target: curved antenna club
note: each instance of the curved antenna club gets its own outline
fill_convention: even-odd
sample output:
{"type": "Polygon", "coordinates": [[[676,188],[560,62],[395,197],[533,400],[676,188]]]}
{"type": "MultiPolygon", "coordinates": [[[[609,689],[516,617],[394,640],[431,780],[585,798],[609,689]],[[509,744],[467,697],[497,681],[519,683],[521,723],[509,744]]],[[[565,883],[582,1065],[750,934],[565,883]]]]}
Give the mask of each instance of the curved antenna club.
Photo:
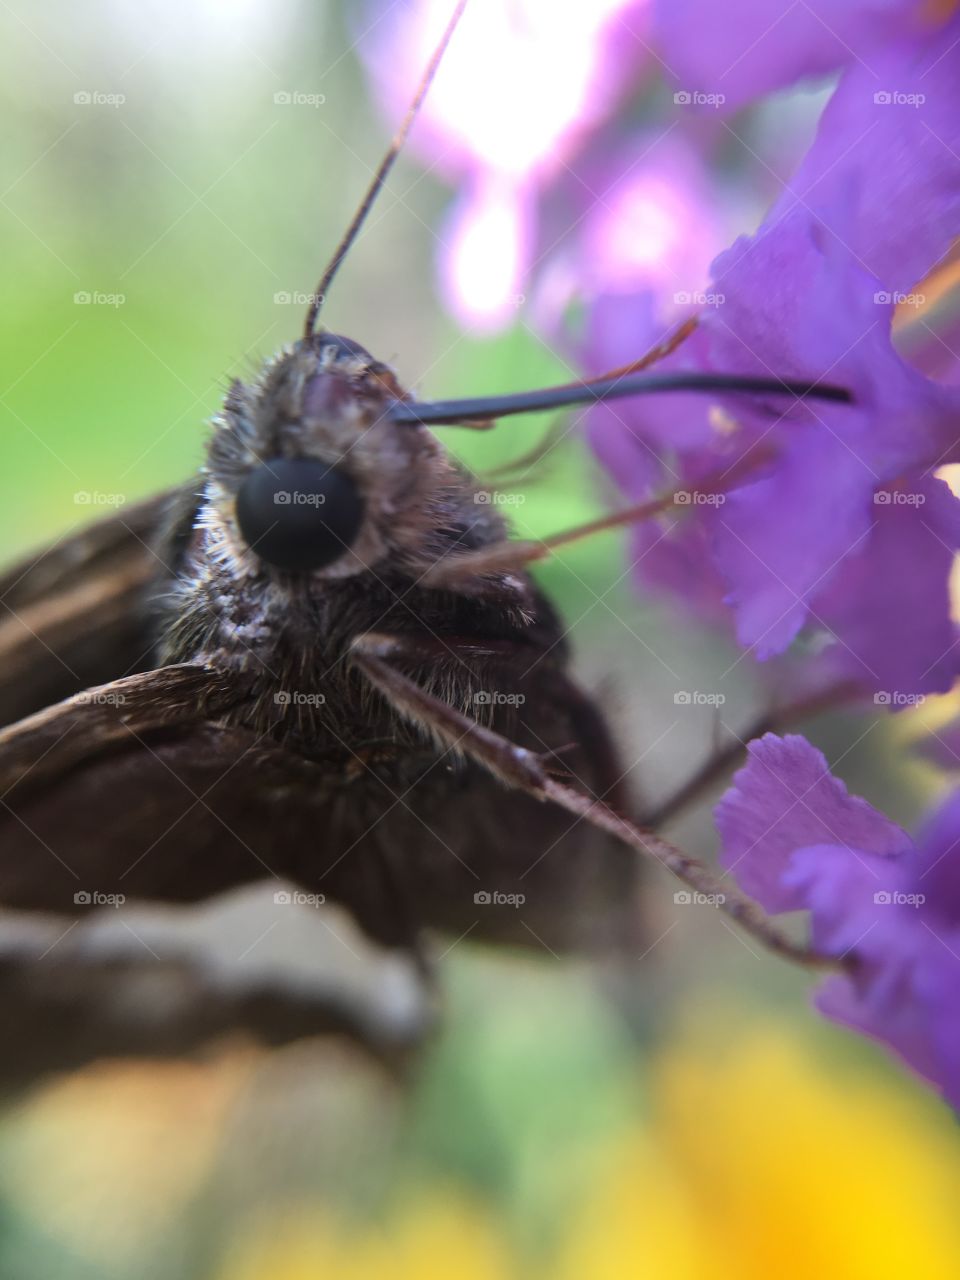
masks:
{"type": "Polygon", "coordinates": [[[467,0],[458,0],[442,36],[431,57],[408,109],[363,198],[321,278],[311,299],[304,330],[304,339],[310,341],[315,331],[316,322],[327,292],[340,267],[361,229],[403,146],[466,6],[467,0]]]}
{"type": "Polygon", "coordinates": [[[799,399],[808,398],[850,404],[854,398],[849,390],[835,385],[813,381],[782,380],[774,377],[689,372],[673,374],[642,374],[590,381],[501,396],[430,402],[396,400],[390,407],[387,416],[395,424],[441,425],[468,425],[514,414],[556,409],[635,395],[677,391],[791,396],[799,399]]]}

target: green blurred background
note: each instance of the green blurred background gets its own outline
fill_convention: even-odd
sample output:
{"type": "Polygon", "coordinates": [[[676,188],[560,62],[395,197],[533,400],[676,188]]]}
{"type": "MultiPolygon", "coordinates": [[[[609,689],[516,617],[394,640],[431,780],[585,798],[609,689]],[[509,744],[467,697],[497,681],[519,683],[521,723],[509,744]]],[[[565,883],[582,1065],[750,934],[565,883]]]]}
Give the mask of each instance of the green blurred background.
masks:
{"type": "MultiPolygon", "coordinates": [[[[638,963],[630,1018],[606,1002],[589,965],[455,948],[443,963],[450,1012],[407,1109],[360,1062],[309,1046],[271,1055],[232,1045],[190,1066],[106,1066],[48,1086],[8,1114],[1,1131],[0,1276],[155,1277],[388,1274],[366,1243],[340,1247],[324,1206],[335,1203],[361,1236],[386,1202],[402,1223],[412,1198],[415,1226],[384,1248],[397,1274],[750,1275],[777,1261],[777,1247],[745,1242],[713,1220],[709,1193],[743,1176],[744,1194],[760,1194],[778,1168],[792,1169],[790,1107],[807,1108],[807,1162],[831,1162],[837,1143],[880,1142],[870,1159],[894,1187],[901,1166],[931,1180],[931,1202],[956,1189],[957,1166],[945,1113],[880,1053],[817,1021],[807,1006],[807,978],[753,952],[707,909],[674,909],[670,884],[654,883],[655,953],[638,963]],[[625,1229],[644,1212],[595,1197],[626,1134],[639,1153],[616,1185],[657,1186],[660,1163],[671,1163],[678,1226],[662,1247],[625,1229]],[[658,1082],[670,1055],[714,1066],[674,1104],[658,1082]],[[768,1073],[735,1056],[739,1034],[775,1044],[768,1073]],[[865,1090],[873,1105],[845,1138],[846,1103],[865,1090]],[[585,1204],[601,1223],[573,1242],[564,1235],[585,1204]],[[704,1173],[694,1152],[699,1141],[717,1163],[704,1173]],[[262,1218],[267,1245],[243,1243],[262,1218]]],[[[362,20],[361,7],[318,0],[49,4],[12,0],[0,13],[6,119],[0,176],[5,305],[0,316],[0,418],[4,440],[0,540],[7,560],[109,508],[186,478],[201,458],[205,425],[229,380],[298,335],[305,305],[276,298],[310,292],[392,130],[372,107],[350,43],[362,20]],[[324,95],[320,106],[275,103],[281,92],[324,95]]],[[[761,698],[749,669],[725,645],[630,592],[620,538],[607,534],[570,550],[540,572],[571,624],[581,678],[603,696],[646,793],[662,794],[711,748],[711,714],[677,716],[675,688],[725,688],[727,725],[745,726],[761,698]]],[[[404,158],[324,310],[327,325],[360,341],[423,395],[485,394],[566,379],[571,371],[523,322],[499,339],[472,338],[441,313],[433,289],[434,232],[452,193],[404,158]]],[[[899,730],[837,717],[811,731],[852,784],[907,820],[933,783],[900,756],[899,730]]],[[[530,476],[513,511],[518,533],[551,532],[603,510],[610,494],[576,438],[530,476]]],[[[891,1254],[876,1257],[847,1182],[822,1206],[810,1189],[823,1172],[811,1163],[760,1214],[790,1223],[814,1200],[809,1236],[850,1250],[848,1274],[886,1275],[891,1254]]],[[[449,444],[480,470],[525,452],[547,425],[542,419],[518,419],[487,436],[448,432],[449,444]]],[[[891,1208],[897,1240],[936,1239],[911,1274],[949,1275],[950,1222],[891,1208]]],[[[710,857],[709,814],[697,814],[677,828],[685,844],[710,857]]],[[[826,1274],[820,1254],[791,1262],[782,1227],[781,1274],[826,1274]]]]}

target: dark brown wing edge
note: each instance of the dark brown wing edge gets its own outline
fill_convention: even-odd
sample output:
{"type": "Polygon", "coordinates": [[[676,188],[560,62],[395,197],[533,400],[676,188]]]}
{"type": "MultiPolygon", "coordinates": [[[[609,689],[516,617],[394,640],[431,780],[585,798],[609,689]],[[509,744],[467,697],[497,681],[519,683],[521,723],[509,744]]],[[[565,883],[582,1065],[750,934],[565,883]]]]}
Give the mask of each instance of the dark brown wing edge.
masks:
{"type": "Polygon", "coordinates": [[[6,1049],[0,1060],[0,1093],[12,1094],[34,1084],[47,1073],[74,1070],[104,1057],[184,1057],[228,1038],[277,1047],[320,1035],[358,1046],[393,1074],[400,1074],[433,1022],[433,1006],[430,991],[412,959],[381,949],[355,931],[350,936],[350,965],[339,968],[329,962],[311,981],[268,971],[229,976],[201,958],[165,945],[161,955],[149,953],[161,944],[153,933],[149,951],[130,930],[125,944],[105,945],[102,937],[92,945],[86,925],[66,931],[60,922],[35,921],[28,929],[6,927],[0,949],[0,1029],[6,1049]]]}
{"type": "Polygon", "coordinates": [[[73,915],[97,895],[193,902],[256,879],[284,875],[287,869],[273,866],[274,824],[281,833],[284,808],[275,799],[301,782],[306,792],[314,781],[309,764],[246,731],[222,727],[214,719],[240,696],[232,680],[202,667],[171,666],[94,688],[0,730],[0,905],[73,915]]]}
{"type": "Polygon", "coordinates": [[[0,576],[0,724],[8,724],[78,691],[151,666],[151,631],[148,601],[150,584],[164,575],[163,547],[176,544],[175,531],[190,528],[196,503],[196,482],[134,504],[28,555],[0,576]]]}

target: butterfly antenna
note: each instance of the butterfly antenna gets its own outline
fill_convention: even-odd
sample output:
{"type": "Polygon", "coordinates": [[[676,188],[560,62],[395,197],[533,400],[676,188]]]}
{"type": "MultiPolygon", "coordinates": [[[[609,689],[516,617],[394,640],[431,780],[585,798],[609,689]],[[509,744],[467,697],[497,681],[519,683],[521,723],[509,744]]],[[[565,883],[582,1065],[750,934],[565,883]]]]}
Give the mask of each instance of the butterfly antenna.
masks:
{"type": "Polygon", "coordinates": [[[327,292],[341,265],[360,231],[402,148],[466,6],[467,0],[458,0],[447,26],[431,57],[408,109],[364,196],[322,276],[312,297],[304,328],[304,337],[308,342],[315,332],[316,322],[327,292]]]}

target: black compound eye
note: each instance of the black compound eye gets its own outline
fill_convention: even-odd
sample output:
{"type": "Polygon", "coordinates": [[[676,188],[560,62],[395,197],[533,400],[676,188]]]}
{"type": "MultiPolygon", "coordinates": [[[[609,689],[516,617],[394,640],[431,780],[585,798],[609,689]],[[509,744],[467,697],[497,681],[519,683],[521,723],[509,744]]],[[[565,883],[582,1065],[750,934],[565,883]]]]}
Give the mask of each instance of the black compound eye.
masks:
{"type": "Polygon", "coordinates": [[[244,479],[237,494],[236,515],[241,534],[255,554],[271,565],[284,570],[307,570],[321,568],[333,562],[350,547],[362,523],[364,503],[352,478],[341,469],[312,458],[277,458],[261,464],[244,479]]]}

